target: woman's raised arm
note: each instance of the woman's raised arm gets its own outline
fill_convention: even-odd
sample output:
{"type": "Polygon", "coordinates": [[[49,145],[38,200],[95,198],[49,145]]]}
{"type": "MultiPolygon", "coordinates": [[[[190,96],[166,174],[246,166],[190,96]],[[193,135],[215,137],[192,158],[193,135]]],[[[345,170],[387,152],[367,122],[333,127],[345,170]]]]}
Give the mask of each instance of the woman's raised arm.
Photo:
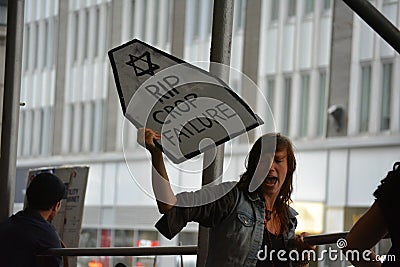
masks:
{"type": "Polygon", "coordinates": [[[148,128],[139,128],[137,135],[137,142],[144,147],[150,152],[152,160],[152,185],[153,191],[155,195],[159,212],[163,214],[169,211],[175,204],[177,200],[175,194],[174,194],[170,185],[168,175],[165,166],[162,153],[160,149],[155,146],[154,140],[161,140],[161,135],[157,132],[148,128]]]}

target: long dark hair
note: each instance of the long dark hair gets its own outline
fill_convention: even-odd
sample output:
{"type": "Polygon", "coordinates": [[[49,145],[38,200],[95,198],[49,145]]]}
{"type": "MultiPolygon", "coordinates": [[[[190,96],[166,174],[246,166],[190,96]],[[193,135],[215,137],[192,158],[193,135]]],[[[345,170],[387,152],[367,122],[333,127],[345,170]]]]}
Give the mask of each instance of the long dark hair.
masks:
{"type": "MultiPolygon", "coordinates": [[[[292,201],[291,196],[293,189],[293,174],[296,169],[296,160],[294,155],[294,151],[292,143],[289,138],[278,133],[269,133],[260,137],[253,145],[247,157],[246,164],[246,171],[242,174],[238,185],[239,189],[248,191],[251,180],[253,177],[259,163],[261,155],[265,153],[275,153],[275,151],[282,151],[286,150],[287,154],[287,162],[288,168],[286,177],[281,189],[275,202],[274,207],[281,223],[281,232],[286,232],[288,229],[288,219],[287,215],[289,212],[289,205],[292,201]]],[[[258,187],[257,192],[261,193],[258,187]]],[[[268,173],[264,174],[266,178],[268,173]]]]}

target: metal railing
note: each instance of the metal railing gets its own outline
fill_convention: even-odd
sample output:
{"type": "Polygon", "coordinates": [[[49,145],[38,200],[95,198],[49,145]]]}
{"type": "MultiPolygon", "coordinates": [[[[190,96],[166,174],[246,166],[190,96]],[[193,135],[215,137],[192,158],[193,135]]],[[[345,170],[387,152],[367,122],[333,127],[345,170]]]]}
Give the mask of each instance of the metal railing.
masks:
{"type": "MultiPolygon", "coordinates": [[[[53,248],[42,252],[41,255],[48,255],[71,256],[141,256],[176,255],[196,255],[198,251],[198,246],[180,246],[166,247],[160,246],[162,247],[124,247],[102,248],[53,248]]],[[[340,233],[335,233],[315,235],[311,235],[304,238],[305,241],[312,245],[322,245],[333,244],[337,242],[340,238],[345,238],[348,232],[338,232],[340,233]]],[[[388,236],[384,237],[388,239],[388,236]]]]}
{"type": "Polygon", "coordinates": [[[124,247],[102,248],[55,248],[49,249],[40,253],[40,255],[48,255],[71,256],[149,256],[172,255],[197,255],[197,246],[183,246],[165,247],[161,246],[159,247],[124,247]]]}

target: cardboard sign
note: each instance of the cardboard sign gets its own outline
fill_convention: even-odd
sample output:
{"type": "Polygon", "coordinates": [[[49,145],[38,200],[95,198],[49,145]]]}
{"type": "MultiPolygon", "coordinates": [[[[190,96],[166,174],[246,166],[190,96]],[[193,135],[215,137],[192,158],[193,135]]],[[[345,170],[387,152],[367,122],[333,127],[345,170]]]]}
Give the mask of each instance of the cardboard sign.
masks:
{"type": "Polygon", "coordinates": [[[108,55],[111,63],[122,109],[125,117],[138,128],[147,127],[157,131],[161,134],[161,140],[158,144],[166,155],[175,163],[180,163],[197,155],[212,147],[221,144],[264,123],[239,96],[223,81],[209,72],[188,63],[138,40],[135,39],[109,51],[108,55]]]}
{"type": "MultiPolygon", "coordinates": [[[[41,172],[49,172],[54,174],[62,180],[66,186],[67,190],[60,209],[57,215],[52,222],[57,232],[67,247],[72,247],[74,248],[79,247],[79,242],[82,222],[84,203],[86,191],[89,167],[87,166],[63,166],[51,168],[47,167],[45,168],[29,169],[29,177],[27,187],[34,177],[41,172]]],[[[69,262],[70,266],[76,266],[76,257],[69,257],[69,262]]],[[[27,203],[25,198],[24,207],[27,203]]]]}

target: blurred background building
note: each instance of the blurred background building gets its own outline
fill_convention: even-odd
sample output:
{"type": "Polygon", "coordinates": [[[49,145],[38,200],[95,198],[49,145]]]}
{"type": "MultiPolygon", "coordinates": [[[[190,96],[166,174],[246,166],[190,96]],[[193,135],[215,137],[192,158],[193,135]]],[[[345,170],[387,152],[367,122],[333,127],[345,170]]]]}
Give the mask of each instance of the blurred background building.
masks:
{"type": "MultiPolygon", "coordinates": [[[[84,164],[90,166],[80,247],[108,247],[150,245],[197,245],[197,224],[191,224],[177,237],[170,241],[159,235],[153,225],[160,217],[153,198],[142,187],[150,182],[150,162],[147,155],[137,146],[135,129],[123,116],[107,54],[108,50],[132,39],[137,38],[190,63],[209,60],[213,4],[210,0],[26,0],[21,101],[27,104],[20,111],[15,211],[22,208],[28,169],[46,166],[84,164]]],[[[258,92],[246,90],[239,75],[232,75],[230,84],[262,118],[271,110],[278,131],[291,137],[294,143],[298,160],[298,168],[295,178],[294,206],[299,212],[299,231],[307,231],[315,234],[340,232],[348,229],[373,201],[372,193],[381,180],[399,157],[400,145],[400,56],[342,1],[318,0],[235,0],[231,66],[245,74],[260,86],[258,92]]],[[[244,170],[244,161],[250,145],[238,138],[230,142],[229,161],[225,160],[224,179],[237,179],[244,170]]],[[[194,190],[201,187],[201,173],[187,173],[186,169],[201,170],[201,160],[166,166],[177,185],[194,190]]],[[[154,258],[104,257],[80,257],[78,266],[88,266],[89,261],[98,260],[106,267],[122,261],[131,266],[152,266],[154,258]]],[[[372,0],[371,3],[396,25],[400,25],[400,3],[396,0],[372,0]]],[[[6,1],[0,1],[0,54],[4,55],[6,1]]],[[[157,259],[158,266],[177,266],[180,258],[171,256],[157,259]]],[[[320,261],[318,266],[342,266],[343,262],[320,261]]],[[[2,90],[4,77],[2,69],[0,83],[2,90]]],[[[0,67],[4,66],[4,56],[0,61],[0,67]]],[[[382,242],[382,251],[389,245],[382,242]]]]}

